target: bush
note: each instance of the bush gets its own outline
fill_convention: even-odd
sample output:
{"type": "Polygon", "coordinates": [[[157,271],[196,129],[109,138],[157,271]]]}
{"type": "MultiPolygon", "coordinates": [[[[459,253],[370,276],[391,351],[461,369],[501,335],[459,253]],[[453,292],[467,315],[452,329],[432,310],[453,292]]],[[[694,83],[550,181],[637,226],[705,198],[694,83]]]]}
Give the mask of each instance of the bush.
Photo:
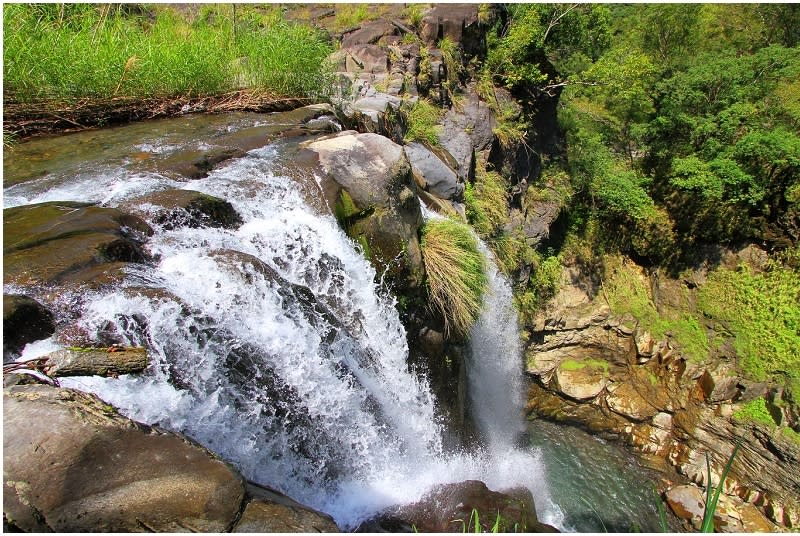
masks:
{"type": "Polygon", "coordinates": [[[465,336],[480,314],[484,296],[488,283],[485,258],[478,248],[477,240],[468,226],[448,219],[431,219],[423,226],[421,246],[432,304],[444,318],[446,334],[454,333],[460,336],[465,336]]]}

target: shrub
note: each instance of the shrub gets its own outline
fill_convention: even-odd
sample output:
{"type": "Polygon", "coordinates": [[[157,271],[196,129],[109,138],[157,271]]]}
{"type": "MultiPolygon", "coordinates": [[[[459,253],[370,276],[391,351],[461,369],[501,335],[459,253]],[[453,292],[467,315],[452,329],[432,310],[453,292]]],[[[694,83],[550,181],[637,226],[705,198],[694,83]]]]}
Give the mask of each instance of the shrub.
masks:
{"type": "Polygon", "coordinates": [[[488,283],[485,258],[478,248],[477,239],[466,224],[447,219],[433,219],[426,222],[423,228],[421,245],[432,305],[439,311],[444,319],[446,334],[454,333],[461,336],[465,336],[480,314],[484,295],[488,283]]]}

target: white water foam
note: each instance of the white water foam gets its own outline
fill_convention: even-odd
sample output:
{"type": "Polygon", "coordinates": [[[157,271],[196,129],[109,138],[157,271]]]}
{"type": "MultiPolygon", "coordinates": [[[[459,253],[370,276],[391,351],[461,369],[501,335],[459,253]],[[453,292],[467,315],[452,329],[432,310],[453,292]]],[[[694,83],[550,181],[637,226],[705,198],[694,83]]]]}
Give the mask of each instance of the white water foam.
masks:
{"type": "MultiPolygon", "coordinates": [[[[272,163],[277,148],[270,146],[238,159],[186,187],[227,198],[245,220],[239,229],[157,229],[147,246],[158,262],[131,269],[126,286],[107,293],[85,293],[80,324],[88,333],[113,337],[124,344],[148,346],[153,369],[146,375],[115,378],[86,377],[62,380],[63,385],[94,392],[134,419],[186,433],[237,466],[248,479],[274,486],[300,501],[331,514],[342,527],[351,528],[387,506],[416,501],[437,484],[478,478],[495,490],[523,485],[533,492],[542,521],[558,524],[548,498],[538,454],[498,446],[472,453],[445,452],[435,402],[425,378],[408,369],[406,336],[392,300],[374,283],[375,271],[330,216],[317,213],[305,203],[306,194],[295,180],[276,172],[272,163]]],[[[103,180],[98,193],[84,192],[84,199],[106,194],[120,185],[103,180]]]]}

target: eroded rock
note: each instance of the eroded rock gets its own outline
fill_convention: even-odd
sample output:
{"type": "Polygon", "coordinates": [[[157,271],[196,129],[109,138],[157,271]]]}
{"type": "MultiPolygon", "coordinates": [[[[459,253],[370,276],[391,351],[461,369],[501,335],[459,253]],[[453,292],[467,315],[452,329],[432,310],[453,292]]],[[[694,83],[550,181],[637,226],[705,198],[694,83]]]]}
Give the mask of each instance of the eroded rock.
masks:
{"type": "Polygon", "coordinates": [[[171,189],[157,192],[128,201],[125,205],[132,210],[143,205],[152,207],[154,222],[169,229],[185,226],[194,228],[204,226],[228,228],[236,228],[242,223],[242,219],[233,207],[230,202],[213,196],[192,190],[171,189]]]}

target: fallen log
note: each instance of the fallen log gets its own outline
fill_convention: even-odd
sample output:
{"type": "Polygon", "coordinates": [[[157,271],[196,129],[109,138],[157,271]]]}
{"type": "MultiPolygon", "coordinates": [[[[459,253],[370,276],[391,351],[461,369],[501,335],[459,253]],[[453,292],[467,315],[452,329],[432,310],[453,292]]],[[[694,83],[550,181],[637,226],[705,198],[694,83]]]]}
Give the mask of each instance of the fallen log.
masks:
{"type": "Polygon", "coordinates": [[[108,348],[67,348],[55,351],[44,356],[46,360],[41,368],[49,377],[82,376],[94,375],[109,376],[142,372],[148,366],[148,357],[145,347],[110,347],[108,348]]]}

